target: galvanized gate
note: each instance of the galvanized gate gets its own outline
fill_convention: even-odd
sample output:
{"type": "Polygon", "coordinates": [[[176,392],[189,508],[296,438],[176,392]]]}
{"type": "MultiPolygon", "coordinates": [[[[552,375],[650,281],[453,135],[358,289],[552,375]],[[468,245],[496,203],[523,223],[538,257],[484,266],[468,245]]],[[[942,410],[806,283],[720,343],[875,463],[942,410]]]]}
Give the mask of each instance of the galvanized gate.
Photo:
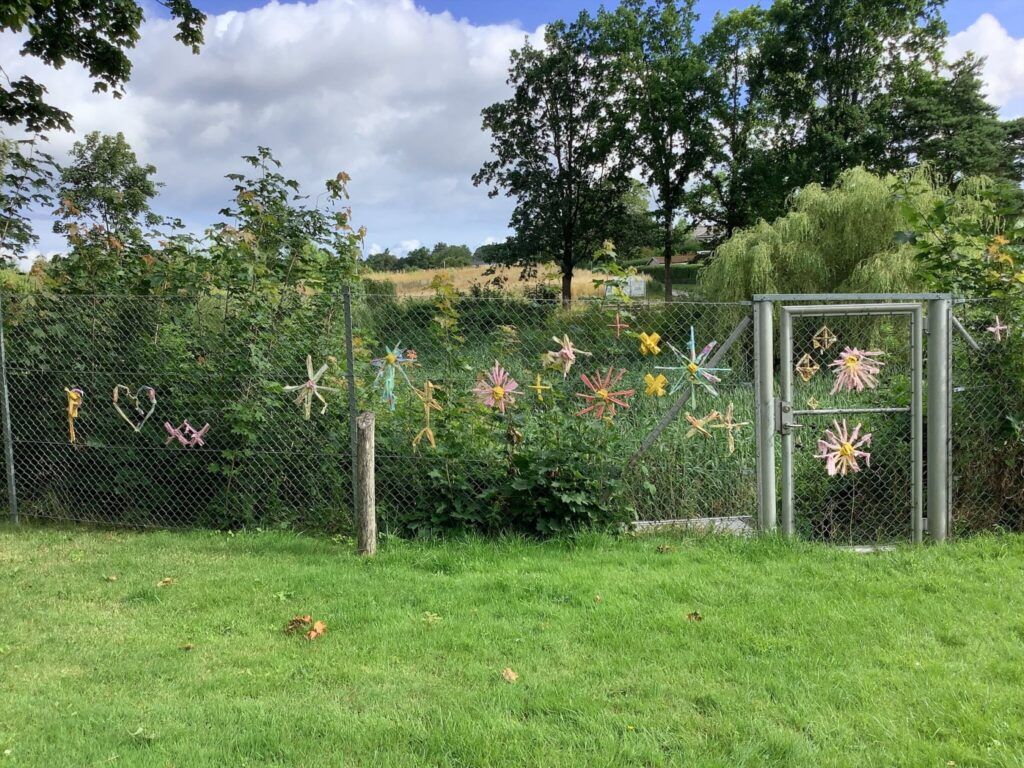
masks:
{"type": "Polygon", "coordinates": [[[754,297],[757,364],[759,519],[761,528],[823,541],[853,545],[945,538],[949,514],[949,357],[950,297],[938,294],[816,295],[771,295],[754,297]],[[773,329],[777,318],[779,328],[777,340],[773,329]]]}

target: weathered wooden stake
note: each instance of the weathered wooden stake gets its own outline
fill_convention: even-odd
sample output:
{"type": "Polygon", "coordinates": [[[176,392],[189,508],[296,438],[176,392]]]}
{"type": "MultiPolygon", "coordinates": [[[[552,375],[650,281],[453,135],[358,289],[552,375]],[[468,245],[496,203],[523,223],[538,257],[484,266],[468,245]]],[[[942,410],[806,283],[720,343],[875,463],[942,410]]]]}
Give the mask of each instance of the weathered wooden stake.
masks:
{"type": "Polygon", "coordinates": [[[377,547],[377,526],[375,504],[375,414],[371,412],[364,412],[357,418],[357,448],[356,455],[358,482],[356,518],[357,532],[357,553],[361,555],[375,555],[377,547]]]}

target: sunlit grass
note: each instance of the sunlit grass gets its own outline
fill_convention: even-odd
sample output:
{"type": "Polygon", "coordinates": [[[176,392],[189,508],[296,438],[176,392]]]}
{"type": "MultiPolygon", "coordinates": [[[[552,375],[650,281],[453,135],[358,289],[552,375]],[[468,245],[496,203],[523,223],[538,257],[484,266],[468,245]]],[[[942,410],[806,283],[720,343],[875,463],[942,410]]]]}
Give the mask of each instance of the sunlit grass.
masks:
{"type": "Polygon", "coordinates": [[[0,527],[0,765],[670,766],[1010,766],[1024,763],[1024,538],[1004,536],[869,555],[779,541],[684,538],[618,539],[594,535],[542,544],[516,540],[415,543],[387,540],[376,560],[356,559],[350,543],[282,534],[134,533],[0,527]],[[288,618],[307,613],[328,623],[327,636],[312,642],[282,633],[288,618]],[[506,667],[520,676],[514,684],[501,678],[506,667]]]}
{"type": "MultiPolygon", "coordinates": [[[[507,294],[520,295],[541,282],[560,292],[561,280],[557,268],[552,265],[541,265],[538,276],[524,281],[518,268],[475,266],[446,269],[418,270],[403,272],[370,273],[366,276],[374,280],[384,280],[394,283],[398,296],[411,297],[422,297],[433,296],[436,291],[432,284],[436,276],[442,275],[451,280],[458,291],[467,292],[475,285],[485,286],[493,283],[496,277],[501,281],[501,291],[507,294]]],[[[577,269],[574,274],[572,288],[574,298],[604,296],[604,287],[594,285],[594,279],[607,279],[607,275],[600,275],[585,269],[577,269]]],[[[649,283],[651,278],[644,276],[649,283]]]]}

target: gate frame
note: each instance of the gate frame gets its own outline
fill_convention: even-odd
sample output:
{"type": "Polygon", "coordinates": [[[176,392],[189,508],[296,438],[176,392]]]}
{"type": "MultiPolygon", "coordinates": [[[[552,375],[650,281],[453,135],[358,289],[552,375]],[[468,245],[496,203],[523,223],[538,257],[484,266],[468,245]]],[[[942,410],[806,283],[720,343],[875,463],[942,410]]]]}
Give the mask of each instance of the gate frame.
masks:
{"type": "MultiPolygon", "coordinates": [[[[952,296],[944,293],[862,294],[758,294],[754,296],[756,374],[755,379],[758,500],[758,525],[762,532],[776,532],[778,499],[775,434],[783,432],[780,420],[782,401],[775,394],[775,338],[773,320],[776,304],[784,315],[783,332],[792,314],[911,314],[912,366],[922,373],[916,377],[911,407],[913,451],[911,470],[913,474],[912,529],[914,543],[921,542],[925,533],[934,541],[944,541],[947,536],[950,507],[949,503],[951,426],[951,344],[950,331],[952,296]],[[922,386],[927,387],[927,466],[923,458],[924,437],[922,386]],[[819,302],[796,313],[788,311],[787,303],[801,304],[819,302]],[[927,338],[927,367],[924,363],[923,337],[927,338]],[[923,477],[928,483],[925,491],[921,486],[923,477]]],[[[793,536],[792,505],[783,493],[782,533],[793,536]]],[[[782,359],[779,372],[780,392],[784,391],[783,376],[791,382],[791,364],[782,359]]],[[[786,339],[780,337],[780,353],[785,349],[786,339]]]]}

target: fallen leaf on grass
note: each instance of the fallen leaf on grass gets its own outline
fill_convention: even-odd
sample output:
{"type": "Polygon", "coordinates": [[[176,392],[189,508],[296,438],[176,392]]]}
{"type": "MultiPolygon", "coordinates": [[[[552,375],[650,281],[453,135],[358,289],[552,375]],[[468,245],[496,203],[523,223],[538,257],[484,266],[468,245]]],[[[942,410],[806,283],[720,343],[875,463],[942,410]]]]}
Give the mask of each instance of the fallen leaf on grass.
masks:
{"type": "Polygon", "coordinates": [[[687,620],[695,622],[699,622],[703,621],[703,617],[697,610],[687,614],[687,620]]]}
{"type": "Polygon", "coordinates": [[[325,634],[327,630],[327,626],[325,622],[319,620],[314,622],[311,615],[297,615],[290,620],[286,625],[284,630],[286,634],[292,634],[301,631],[307,640],[313,640],[325,634]]]}
{"type": "Polygon", "coordinates": [[[155,586],[159,588],[168,586],[172,585],[176,583],[174,578],[169,577],[165,577],[158,581],[155,586]]]}
{"type": "Polygon", "coordinates": [[[119,579],[117,575],[109,575],[107,576],[106,577],[106,581],[111,582],[115,582],[119,579]]]}
{"type": "Polygon", "coordinates": [[[602,598],[600,594],[596,594],[594,599],[595,603],[599,603],[598,604],[602,602],[602,598]]]}
{"type": "Polygon", "coordinates": [[[179,650],[184,651],[191,651],[195,647],[193,643],[186,643],[180,646],[179,645],[179,650]]]}
{"type": "Polygon", "coordinates": [[[672,552],[676,549],[670,545],[663,544],[658,546],[656,550],[658,554],[664,554],[672,552]]]}
{"type": "Polygon", "coordinates": [[[441,621],[441,618],[438,614],[427,611],[422,614],[422,619],[425,624],[429,626],[433,626],[441,621]]]}
{"type": "Polygon", "coordinates": [[[507,667],[502,670],[501,675],[504,680],[508,683],[513,684],[517,682],[520,676],[515,671],[508,667],[507,667]]]}

